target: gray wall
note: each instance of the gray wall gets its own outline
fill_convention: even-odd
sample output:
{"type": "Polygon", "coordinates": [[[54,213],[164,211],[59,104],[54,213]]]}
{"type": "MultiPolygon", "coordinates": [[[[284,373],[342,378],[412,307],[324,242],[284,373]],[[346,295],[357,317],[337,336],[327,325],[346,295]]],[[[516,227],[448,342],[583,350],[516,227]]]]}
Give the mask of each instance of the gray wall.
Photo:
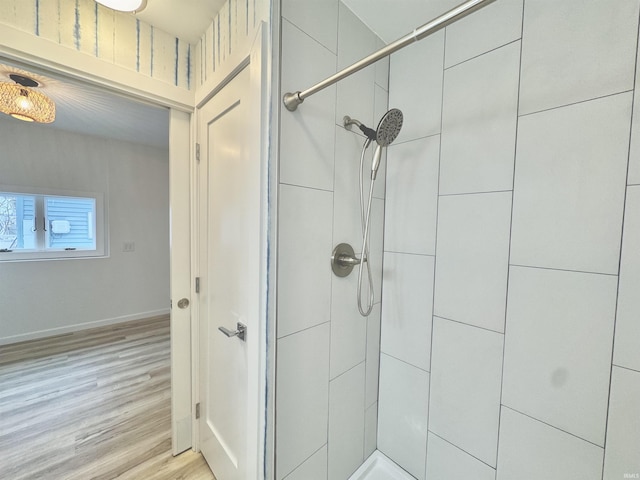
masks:
{"type": "Polygon", "coordinates": [[[640,135],[635,96],[639,3],[635,0],[607,1],[498,0],[494,5],[391,57],[389,104],[406,112],[404,133],[389,151],[385,223],[378,447],[418,479],[602,479],[617,479],[640,472],[640,233],[640,135]]]}
{"type": "Polygon", "coordinates": [[[110,255],[105,258],[0,263],[0,342],[4,343],[80,329],[107,323],[169,312],[169,221],[168,150],[71,133],[46,126],[25,124],[11,119],[0,119],[0,142],[3,146],[0,158],[0,184],[97,192],[104,193],[108,210],[110,255]],[[122,243],[135,242],[135,252],[122,253],[122,243]]]}

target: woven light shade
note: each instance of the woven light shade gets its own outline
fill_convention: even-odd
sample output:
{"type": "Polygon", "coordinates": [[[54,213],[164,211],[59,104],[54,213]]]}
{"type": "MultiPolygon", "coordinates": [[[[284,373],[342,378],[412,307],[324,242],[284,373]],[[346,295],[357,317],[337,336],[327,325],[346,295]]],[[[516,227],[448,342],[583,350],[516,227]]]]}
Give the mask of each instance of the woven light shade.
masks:
{"type": "Polygon", "coordinates": [[[8,83],[2,82],[0,85],[0,112],[4,113],[21,120],[42,123],[52,123],[55,119],[55,103],[47,96],[35,90],[16,83],[8,83]]]}

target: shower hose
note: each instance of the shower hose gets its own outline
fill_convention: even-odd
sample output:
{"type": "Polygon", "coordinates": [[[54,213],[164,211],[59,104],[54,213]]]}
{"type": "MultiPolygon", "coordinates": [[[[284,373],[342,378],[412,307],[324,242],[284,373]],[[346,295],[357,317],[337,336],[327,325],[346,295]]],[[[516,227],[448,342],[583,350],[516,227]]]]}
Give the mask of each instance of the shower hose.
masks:
{"type": "Polygon", "coordinates": [[[371,313],[374,303],[374,292],[370,261],[369,260],[369,245],[370,227],[371,209],[375,179],[373,174],[372,176],[369,191],[368,200],[365,207],[364,184],[364,159],[365,153],[371,142],[368,138],[363,145],[360,160],[359,181],[360,215],[362,234],[361,260],[359,264],[358,276],[357,301],[359,311],[362,316],[367,316],[371,313]],[[363,305],[362,298],[363,271],[366,263],[366,267],[368,280],[368,296],[366,305],[363,305]]]}

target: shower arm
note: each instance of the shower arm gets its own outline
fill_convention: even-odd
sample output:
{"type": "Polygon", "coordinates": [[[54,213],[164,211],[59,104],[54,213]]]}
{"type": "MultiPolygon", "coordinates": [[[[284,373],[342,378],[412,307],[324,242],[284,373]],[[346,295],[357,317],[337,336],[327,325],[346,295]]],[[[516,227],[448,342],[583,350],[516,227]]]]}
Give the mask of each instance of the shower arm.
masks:
{"type": "Polygon", "coordinates": [[[491,3],[496,0],[468,0],[468,1],[452,9],[431,21],[417,28],[412,32],[391,43],[348,67],[303,91],[292,92],[286,93],[283,97],[283,102],[288,111],[295,111],[300,104],[308,97],[364,68],[393,53],[440,30],[491,3]]]}

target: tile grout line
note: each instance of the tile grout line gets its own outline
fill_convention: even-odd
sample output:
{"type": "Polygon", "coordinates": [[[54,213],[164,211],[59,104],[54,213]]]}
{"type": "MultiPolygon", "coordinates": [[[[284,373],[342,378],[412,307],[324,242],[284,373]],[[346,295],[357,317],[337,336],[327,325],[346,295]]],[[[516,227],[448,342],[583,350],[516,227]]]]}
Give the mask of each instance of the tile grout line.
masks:
{"type": "Polygon", "coordinates": [[[492,470],[497,471],[497,467],[498,466],[494,467],[477,457],[469,452],[451,442],[442,436],[431,430],[428,430],[428,432],[460,451],[471,457],[492,469],[492,470]]]}
{"type": "Polygon", "coordinates": [[[546,270],[560,272],[573,273],[587,275],[597,275],[611,277],[617,277],[619,274],[614,274],[608,273],[587,271],[547,267],[531,265],[515,264],[509,263],[509,267],[523,268],[532,269],[546,270]]]}
{"type": "Polygon", "coordinates": [[[500,435],[502,416],[502,408],[504,388],[505,360],[507,337],[507,325],[511,263],[511,255],[513,236],[513,221],[514,215],[516,176],[517,154],[518,138],[519,120],[520,96],[522,85],[522,61],[524,38],[525,4],[526,0],[522,0],[522,11],[520,41],[519,69],[518,76],[518,95],[516,103],[516,116],[515,120],[516,124],[513,154],[513,169],[511,199],[511,214],[509,232],[509,242],[507,258],[507,263],[504,318],[503,331],[502,366],[500,374],[500,395],[498,409],[498,416],[496,452],[495,463],[497,473],[499,458],[500,435]]]}
{"type": "Polygon", "coordinates": [[[583,104],[608,98],[616,96],[634,92],[634,88],[631,89],[623,90],[607,94],[589,98],[565,104],[559,105],[530,112],[521,114],[519,114],[519,118],[527,117],[539,114],[553,111],[565,108],[583,104]]]}
{"type": "Polygon", "coordinates": [[[505,408],[514,412],[529,419],[551,428],[555,430],[571,436],[577,439],[596,447],[600,448],[604,452],[604,447],[568,431],[558,427],[552,424],[535,417],[529,414],[525,413],[510,406],[505,404],[501,404],[501,407],[505,408]]]}
{"type": "Polygon", "coordinates": [[[613,321],[611,349],[611,363],[609,373],[609,384],[605,417],[604,430],[602,472],[602,478],[604,479],[606,463],[606,454],[607,438],[609,427],[609,419],[611,403],[615,349],[615,340],[620,298],[620,291],[623,249],[627,206],[629,174],[631,161],[631,151],[633,132],[633,124],[634,110],[638,69],[638,44],[640,37],[640,18],[637,17],[636,38],[636,61],[634,71],[634,87],[632,91],[631,108],[629,128],[629,135],[627,155],[627,167],[625,180],[623,204],[622,205],[622,218],[620,234],[617,281],[616,290],[616,300],[613,321]]]}
{"type": "Polygon", "coordinates": [[[521,41],[522,37],[522,30],[520,37],[481,53],[451,65],[447,67],[445,67],[445,71],[456,67],[464,64],[488,54],[492,53],[500,49],[513,44],[519,41],[521,41]]]}
{"type": "MultiPolygon", "coordinates": [[[[433,272],[432,276],[433,280],[432,297],[431,322],[429,362],[429,370],[428,391],[427,406],[426,427],[428,432],[431,413],[432,383],[434,339],[434,323],[436,296],[436,284],[438,233],[441,171],[442,157],[442,139],[444,135],[443,127],[445,89],[446,71],[445,67],[446,55],[446,43],[448,28],[445,28],[443,34],[442,57],[442,75],[441,98],[440,121],[440,129],[438,143],[438,162],[436,196],[436,209],[434,237],[433,272]]],[[[426,474],[428,466],[428,433],[425,444],[425,461],[424,470],[426,474]]]]}

